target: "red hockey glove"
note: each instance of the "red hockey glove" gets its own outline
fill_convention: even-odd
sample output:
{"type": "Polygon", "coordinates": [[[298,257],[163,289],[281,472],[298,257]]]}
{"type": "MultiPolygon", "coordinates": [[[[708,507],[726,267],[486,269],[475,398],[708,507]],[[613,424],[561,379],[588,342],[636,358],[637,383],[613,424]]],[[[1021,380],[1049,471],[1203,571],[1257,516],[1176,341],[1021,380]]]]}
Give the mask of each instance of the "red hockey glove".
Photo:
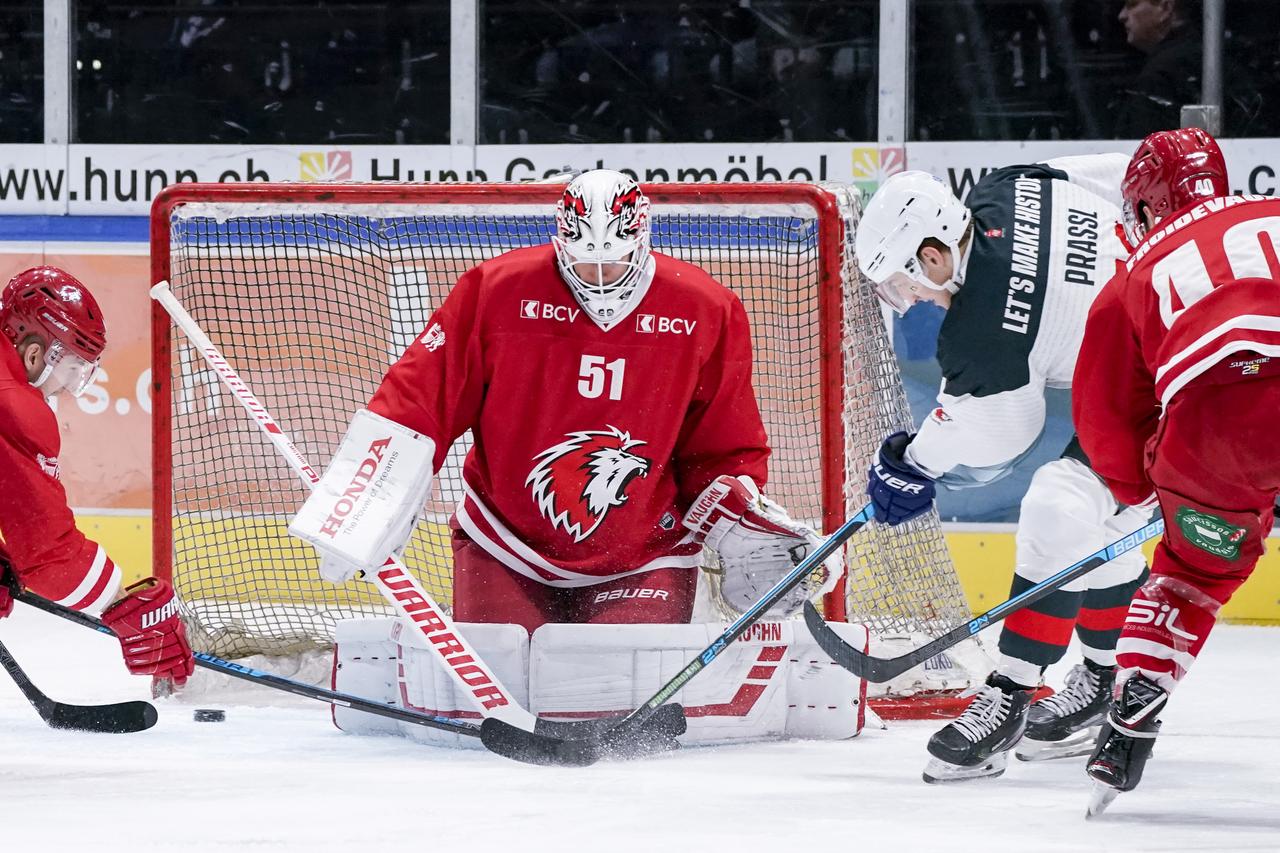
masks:
{"type": "Polygon", "coordinates": [[[194,660],[178,610],[178,602],[169,583],[161,579],[149,578],[127,588],[127,595],[103,612],[102,621],[114,631],[120,640],[126,666],[132,674],[172,679],[180,687],[194,671],[194,660]]]}
{"type": "Polygon", "coordinates": [[[0,582],[0,618],[4,618],[12,612],[13,606],[13,599],[10,590],[6,584],[0,582]]]}

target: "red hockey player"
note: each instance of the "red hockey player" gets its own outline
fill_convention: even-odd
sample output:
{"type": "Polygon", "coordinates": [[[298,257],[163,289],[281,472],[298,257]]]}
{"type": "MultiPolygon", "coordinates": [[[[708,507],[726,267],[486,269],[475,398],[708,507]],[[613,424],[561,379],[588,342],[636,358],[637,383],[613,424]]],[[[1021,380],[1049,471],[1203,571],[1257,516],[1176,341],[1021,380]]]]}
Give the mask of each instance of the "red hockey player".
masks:
{"type": "MultiPolygon", "coordinates": [[[[751,381],[752,361],[748,318],[738,298],[698,267],[651,250],[649,201],[634,180],[618,172],[595,169],[569,183],[557,206],[552,243],[507,252],[465,273],[353,423],[320,483],[289,528],[321,550],[321,573],[341,583],[360,568],[374,568],[401,545],[450,446],[469,429],[475,439],[462,470],[464,493],[452,520],[454,616],[487,660],[511,683],[529,682],[530,709],[592,714],[633,708],[634,697],[658,689],[660,668],[705,646],[710,636],[690,622],[704,545],[718,556],[725,601],[744,611],[818,545],[817,534],[761,495],[770,452],[751,381]]],[[[715,738],[740,722],[755,735],[792,733],[780,675],[769,682],[773,698],[754,702],[766,685],[745,685],[753,700],[734,706],[735,720],[720,718],[715,738]]],[[[790,625],[767,650],[738,643],[716,673],[738,678],[706,701],[709,707],[729,707],[764,654],[773,663],[787,646],[790,625]]],[[[376,672],[359,681],[360,659],[409,657],[408,653],[373,645],[347,656],[348,625],[338,625],[339,678],[354,691],[374,691],[389,678],[376,672]]],[[[402,668],[400,702],[444,712],[459,707],[433,689],[435,680],[408,660],[402,668]]],[[[792,612],[839,571],[824,567],[777,607],[792,612]]],[[[851,720],[857,703],[822,699],[822,708],[836,704],[851,720]]],[[[847,700],[856,697],[857,687],[841,681],[847,700]]],[[[389,633],[373,624],[374,643],[389,633]]]]}
{"type": "Polygon", "coordinates": [[[1136,248],[1092,306],[1075,375],[1073,412],[1083,449],[1120,500],[1135,505],[1157,498],[1168,528],[1156,551],[1149,580],[1136,591],[1118,644],[1115,700],[1087,768],[1096,782],[1091,814],[1138,783],[1160,725],[1157,716],[1201,649],[1221,607],[1252,572],[1272,523],[1274,503],[1280,486],[1280,455],[1273,430],[1280,404],[1280,199],[1229,196],[1225,164],[1215,140],[1199,129],[1152,133],[1131,160],[1123,185],[1125,227],[1136,248]]]}
{"type": "MultiPolygon", "coordinates": [[[[103,315],[87,287],[63,270],[43,265],[14,275],[0,296],[0,503],[0,571],[4,581],[71,608],[100,616],[120,638],[126,666],[132,673],[170,678],[181,684],[192,673],[194,663],[170,584],[150,578],[121,591],[121,572],[101,546],[85,537],[76,527],[59,476],[60,439],[56,418],[45,398],[64,392],[79,397],[92,382],[106,339],[103,315]]],[[[7,615],[8,590],[0,598],[0,616],[7,615]]]]}

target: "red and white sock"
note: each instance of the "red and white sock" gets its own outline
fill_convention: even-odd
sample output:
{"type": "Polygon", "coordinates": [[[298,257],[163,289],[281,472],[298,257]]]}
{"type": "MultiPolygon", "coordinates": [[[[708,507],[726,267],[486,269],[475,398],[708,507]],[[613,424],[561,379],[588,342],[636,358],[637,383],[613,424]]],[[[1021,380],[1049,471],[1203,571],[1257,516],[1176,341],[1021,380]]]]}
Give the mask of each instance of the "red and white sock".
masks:
{"type": "Polygon", "coordinates": [[[1131,675],[1140,672],[1170,693],[1190,668],[1215,623],[1220,603],[1184,580],[1167,576],[1152,576],[1136,593],[1130,605],[1116,650],[1117,673],[1116,686],[1117,691],[1131,675]]]}

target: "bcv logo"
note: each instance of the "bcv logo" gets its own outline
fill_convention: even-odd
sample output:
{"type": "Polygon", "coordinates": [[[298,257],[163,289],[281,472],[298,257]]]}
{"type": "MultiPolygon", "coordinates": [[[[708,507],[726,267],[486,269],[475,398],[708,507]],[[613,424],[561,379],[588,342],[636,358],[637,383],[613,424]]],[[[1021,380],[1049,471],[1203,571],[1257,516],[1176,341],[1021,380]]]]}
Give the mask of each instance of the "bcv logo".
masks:
{"type": "Polygon", "coordinates": [[[551,320],[557,322],[574,322],[581,313],[581,309],[560,305],[555,305],[537,300],[521,300],[520,307],[520,317],[524,319],[538,319],[551,320]]]}
{"type": "Polygon", "coordinates": [[[637,314],[636,331],[640,333],[675,334],[691,335],[698,321],[691,321],[684,318],[673,318],[649,314],[637,314]]]}

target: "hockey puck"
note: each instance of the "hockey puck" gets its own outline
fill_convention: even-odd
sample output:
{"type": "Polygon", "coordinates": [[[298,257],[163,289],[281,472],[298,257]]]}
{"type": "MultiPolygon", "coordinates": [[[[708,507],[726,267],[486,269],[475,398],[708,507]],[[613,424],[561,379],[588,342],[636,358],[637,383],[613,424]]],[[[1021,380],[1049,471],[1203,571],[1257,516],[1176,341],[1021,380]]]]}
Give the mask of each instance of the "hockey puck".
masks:
{"type": "Polygon", "coordinates": [[[224,710],[216,709],[196,709],[193,714],[193,720],[197,722],[221,722],[225,721],[226,715],[224,710]]]}

